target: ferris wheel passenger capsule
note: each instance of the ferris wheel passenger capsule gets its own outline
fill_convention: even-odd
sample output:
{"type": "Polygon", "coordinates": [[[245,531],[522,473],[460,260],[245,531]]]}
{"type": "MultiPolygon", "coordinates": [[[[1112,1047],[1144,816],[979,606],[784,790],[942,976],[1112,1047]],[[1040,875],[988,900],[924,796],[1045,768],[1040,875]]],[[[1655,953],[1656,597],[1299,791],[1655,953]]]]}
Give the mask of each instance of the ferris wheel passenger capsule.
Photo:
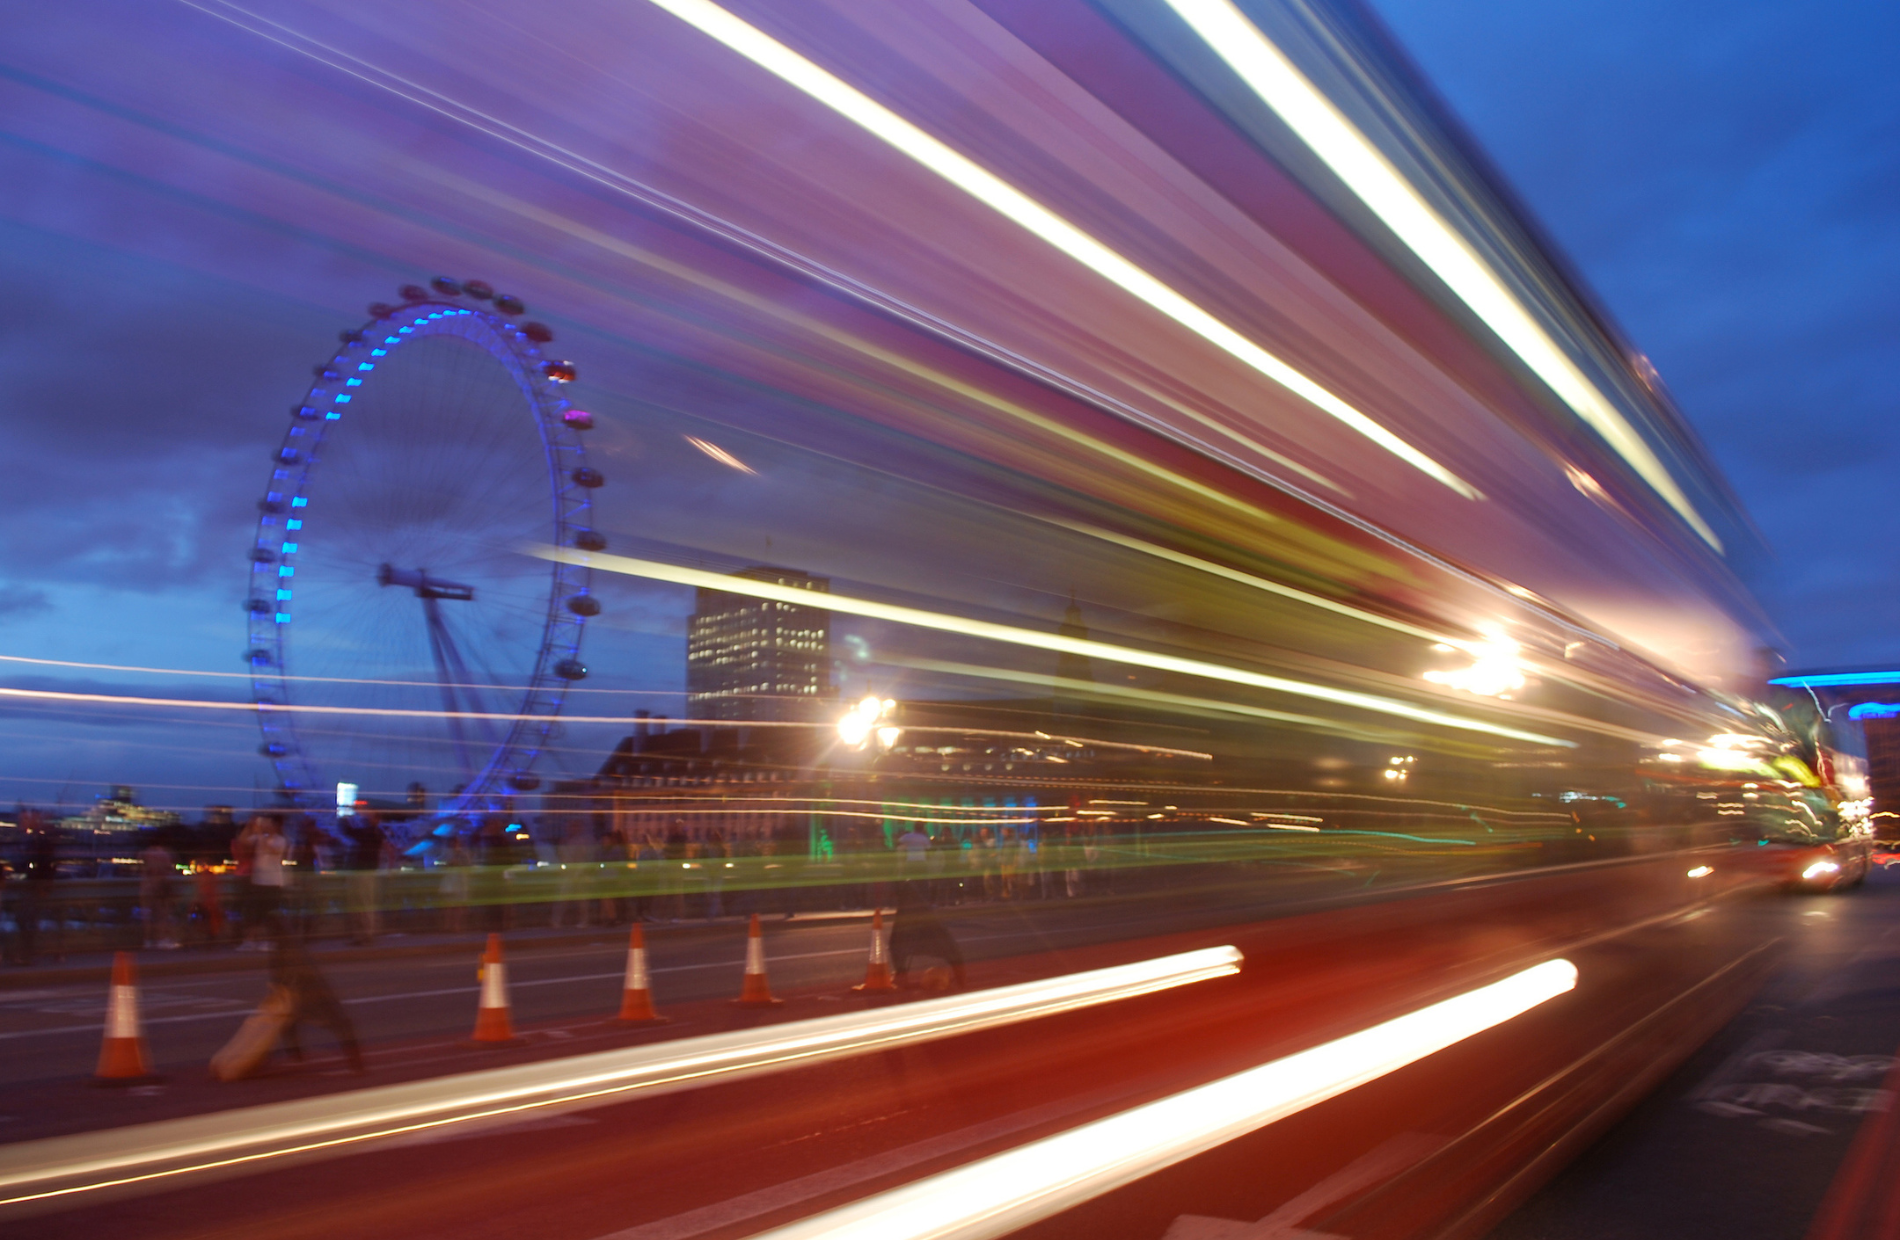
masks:
{"type": "Polygon", "coordinates": [[[575,484],[584,488],[593,489],[601,487],[604,483],[604,477],[599,471],[583,466],[572,471],[571,477],[575,484]]]}
{"type": "Polygon", "coordinates": [[[558,677],[570,681],[578,681],[586,678],[588,671],[587,667],[579,661],[574,659],[564,659],[555,665],[553,671],[558,677]]]}
{"type": "Polygon", "coordinates": [[[578,431],[592,430],[594,423],[593,415],[589,411],[577,409],[569,409],[562,414],[562,422],[571,429],[578,431]]]}
{"type": "Polygon", "coordinates": [[[590,552],[598,552],[606,550],[607,542],[605,536],[594,530],[581,530],[573,537],[573,545],[578,549],[590,552]]]}
{"type": "Polygon", "coordinates": [[[495,299],[495,307],[500,313],[510,316],[517,316],[526,312],[525,303],[517,297],[507,294],[498,294],[495,299]]]}
{"type": "Polygon", "coordinates": [[[427,300],[429,295],[428,290],[419,285],[411,284],[405,284],[398,290],[399,296],[406,302],[414,302],[427,300]]]}
{"type": "Polygon", "coordinates": [[[495,295],[493,287],[485,282],[477,280],[471,280],[462,282],[463,291],[469,296],[479,300],[491,300],[495,295]]]}
{"type": "Polygon", "coordinates": [[[541,368],[544,375],[553,382],[562,383],[567,383],[575,380],[577,373],[574,363],[563,360],[551,360],[543,363],[541,368]]]}
{"type": "Polygon", "coordinates": [[[395,308],[386,303],[378,302],[368,304],[367,311],[371,318],[380,320],[388,317],[395,312],[395,308]]]}
{"type": "Polygon", "coordinates": [[[462,285],[456,281],[444,276],[438,276],[431,280],[430,285],[433,290],[445,296],[458,296],[464,291],[462,285]]]}
{"type": "Polygon", "coordinates": [[[578,594],[568,598],[565,605],[569,611],[578,616],[585,617],[591,617],[599,615],[601,611],[601,605],[597,599],[589,595],[578,594]]]}
{"type": "Polygon", "coordinates": [[[261,647],[254,647],[246,652],[245,657],[246,661],[253,666],[259,667],[268,666],[272,663],[273,659],[270,651],[261,647]]]}
{"type": "Polygon", "coordinates": [[[539,343],[547,343],[553,340],[554,334],[550,328],[541,323],[531,321],[521,325],[520,332],[529,339],[539,343]]]}

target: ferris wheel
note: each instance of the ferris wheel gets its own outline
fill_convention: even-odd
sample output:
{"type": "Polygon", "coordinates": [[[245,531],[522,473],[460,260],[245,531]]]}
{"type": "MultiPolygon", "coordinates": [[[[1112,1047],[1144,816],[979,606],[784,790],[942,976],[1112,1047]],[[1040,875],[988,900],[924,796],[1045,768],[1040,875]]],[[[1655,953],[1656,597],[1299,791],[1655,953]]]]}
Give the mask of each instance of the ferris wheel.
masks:
{"type": "Polygon", "coordinates": [[[437,278],[427,287],[404,285],[401,305],[372,304],[369,323],[340,333],[340,348],[315,367],[315,378],[275,451],[250,557],[247,659],[263,744],[284,800],[310,809],[328,804],[339,785],[355,785],[364,799],[419,809],[411,827],[495,811],[540,785],[533,766],[551,741],[568,687],[588,674],[579,652],[585,621],[600,612],[588,568],[535,558],[523,548],[546,543],[597,552],[607,545],[593,525],[593,493],[605,480],[587,461],[583,438],[593,419],[563,395],[576,367],[542,353],[553,332],[523,318],[524,303],[481,282],[437,278]]]}

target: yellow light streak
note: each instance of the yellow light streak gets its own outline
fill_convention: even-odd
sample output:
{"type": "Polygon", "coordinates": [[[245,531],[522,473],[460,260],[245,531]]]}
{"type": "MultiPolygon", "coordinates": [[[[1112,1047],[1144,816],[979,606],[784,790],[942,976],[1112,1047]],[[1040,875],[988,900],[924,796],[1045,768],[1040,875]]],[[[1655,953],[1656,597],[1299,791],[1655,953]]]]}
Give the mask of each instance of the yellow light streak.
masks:
{"type": "Polygon", "coordinates": [[[1418,626],[1299,589],[1146,541],[1084,524],[1050,517],[1050,523],[1117,545],[1337,614],[1454,648],[1468,644],[1461,640],[1418,626]]]}
{"type": "MultiPolygon", "coordinates": [[[[1046,632],[830,593],[822,597],[824,609],[973,637],[1189,675],[1325,701],[1420,722],[1538,744],[1574,747],[1574,742],[1421,707],[1400,700],[1258,673],[1203,661],[1046,632]]],[[[642,559],[543,546],[530,549],[537,556],[607,571],[806,606],[812,605],[811,592],[730,575],[642,559]]]]}
{"type": "Polygon", "coordinates": [[[1152,308],[1460,495],[1478,499],[1476,490],[1444,466],[1321,385],[1004,180],[790,48],[708,0],[650,0],[657,5],[821,103],[1152,308]]]}
{"type": "Polygon", "coordinates": [[[1709,544],[1720,552],[1722,545],[1646,441],[1558,345],[1473,248],[1448,225],[1368,138],[1229,0],[1165,0],[1169,5],[1373,212],[1564,402],[1591,427],[1709,544]]]}
{"type": "MultiPolygon", "coordinates": [[[[378,717],[490,720],[507,722],[544,719],[548,716],[490,712],[452,712],[436,710],[285,703],[262,705],[246,702],[151,698],[129,695],[96,694],[0,687],[0,698],[8,698],[122,706],[182,708],[269,713],[273,712],[378,717]]],[[[1211,757],[1206,753],[1163,746],[1092,739],[1059,738],[1067,743],[1202,759],[1211,757]]],[[[833,725],[792,721],[742,721],[703,719],[681,719],[668,721],[681,727],[764,727],[822,729],[833,725]]],[[[919,725],[908,730],[919,733],[937,733],[1021,740],[1050,740],[1046,734],[919,725]]],[[[597,716],[560,715],[561,722],[628,726],[651,721],[620,715],[597,716]]]]}

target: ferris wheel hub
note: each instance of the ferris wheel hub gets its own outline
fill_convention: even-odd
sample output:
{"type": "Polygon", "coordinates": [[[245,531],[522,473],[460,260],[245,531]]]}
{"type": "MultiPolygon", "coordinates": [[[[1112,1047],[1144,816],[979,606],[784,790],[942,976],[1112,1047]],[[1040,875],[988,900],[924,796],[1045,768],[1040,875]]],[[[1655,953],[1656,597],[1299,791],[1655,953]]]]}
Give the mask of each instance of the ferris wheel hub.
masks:
{"type": "Polygon", "coordinates": [[[474,587],[440,578],[430,577],[425,569],[403,570],[384,562],[379,568],[377,574],[378,584],[385,587],[396,586],[414,590],[418,597],[464,601],[474,599],[474,587]]]}

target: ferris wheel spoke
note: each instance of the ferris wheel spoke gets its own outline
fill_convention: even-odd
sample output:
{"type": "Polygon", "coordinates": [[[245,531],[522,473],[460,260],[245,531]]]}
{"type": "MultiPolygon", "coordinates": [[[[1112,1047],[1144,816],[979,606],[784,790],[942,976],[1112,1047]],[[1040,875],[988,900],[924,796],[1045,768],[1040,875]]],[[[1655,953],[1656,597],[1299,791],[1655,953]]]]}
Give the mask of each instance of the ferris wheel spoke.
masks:
{"type": "Polygon", "coordinates": [[[551,624],[564,594],[587,589],[586,570],[546,564],[521,554],[523,544],[568,539],[568,524],[588,505],[558,472],[585,464],[577,431],[560,416],[566,405],[532,340],[481,299],[456,300],[458,285],[437,281],[442,298],[414,301],[369,324],[330,359],[279,453],[280,468],[265,503],[253,573],[252,659],[266,749],[286,786],[304,797],[331,778],[387,791],[425,782],[443,789],[465,785],[459,805],[473,812],[510,794],[505,784],[544,746],[546,724],[525,727],[510,717],[558,709],[567,675],[577,676],[575,623],[551,624]],[[273,706],[314,705],[339,714],[299,715],[273,706]]]}

